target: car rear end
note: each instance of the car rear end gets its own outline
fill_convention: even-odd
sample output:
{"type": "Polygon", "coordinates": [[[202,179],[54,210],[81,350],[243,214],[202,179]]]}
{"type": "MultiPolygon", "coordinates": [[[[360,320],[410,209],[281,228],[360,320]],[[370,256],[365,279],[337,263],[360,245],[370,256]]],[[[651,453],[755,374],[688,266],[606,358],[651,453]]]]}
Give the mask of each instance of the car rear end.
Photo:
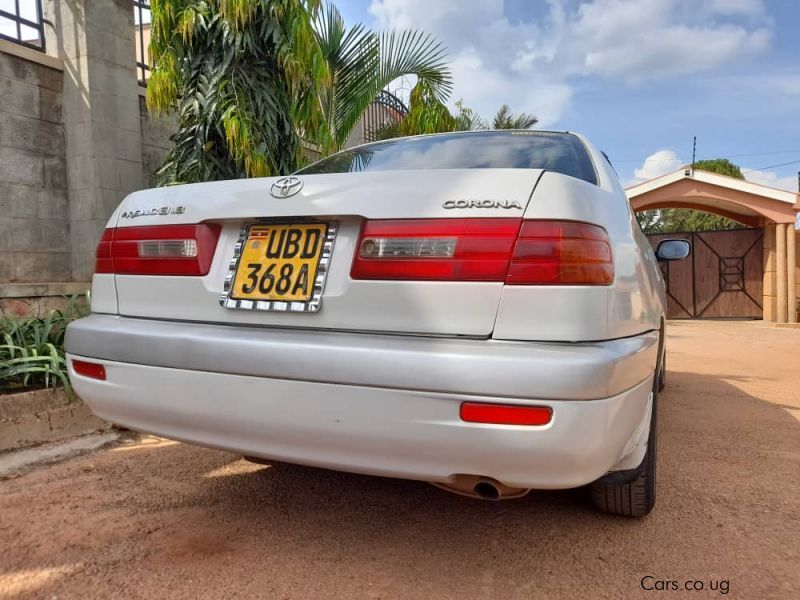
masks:
{"type": "Polygon", "coordinates": [[[69,374],[76,390],[97,415],[130,428],[256,457],[342,470],[431,481],[459,491],[514,496],[530,488],[566,488],[584,485],[608,473],[637,467],[644,455],[659,342],[660,301],[635,238],[635,222],[610,166],[582,138],[564,133],[491,132],[415,138],[362,147],[326,160],[291,178],[232,181],[168,187],[131,194],[113,215],[99,245],[91,316],[68,327],[69,374]]]}

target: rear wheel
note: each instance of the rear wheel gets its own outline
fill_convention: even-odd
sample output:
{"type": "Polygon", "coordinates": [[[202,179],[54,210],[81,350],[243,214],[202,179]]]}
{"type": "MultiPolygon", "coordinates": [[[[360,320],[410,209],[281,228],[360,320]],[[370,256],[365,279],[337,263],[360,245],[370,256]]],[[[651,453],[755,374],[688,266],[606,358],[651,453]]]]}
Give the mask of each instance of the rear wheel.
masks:
{"type": "Polygon", "coordinates": [[[630,478],[622,481],[617,480],[614,473],[591,484],[590,491],[593,504],[601,511],[629,517],[644,517],[654,508],[656,496],[656,464],[657,446],[656,425],[658,376],[654,386],[649,435],[645,456],[641,464],[635,471],[630,478]]]}

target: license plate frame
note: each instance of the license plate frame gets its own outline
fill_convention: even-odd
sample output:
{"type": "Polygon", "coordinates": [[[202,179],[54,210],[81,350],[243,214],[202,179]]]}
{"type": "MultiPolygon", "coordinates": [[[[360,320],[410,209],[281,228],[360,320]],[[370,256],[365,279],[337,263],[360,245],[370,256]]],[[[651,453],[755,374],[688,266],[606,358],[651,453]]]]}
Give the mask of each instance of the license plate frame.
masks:
{"type": "Polygon", "coordinates": [[[312,313],[320,311],[322,303],[322,297],[331,261],[334,243],[338,229],[338,223],[334,221],[305,220],[300,218],[297,219],[284,219],[280,221],[260,221],[247,223],[241,227],[239,237],[234,247],[234,252],[224,281],[223,292],[220,297],[220,303],[222,307],[230,309],[279,312],[312,313]],[[327,229],[323,241],[322,251],[317,264],[317,271],[310,300],[306,301],[260,300],[252,300],[233,297],[233,287],[240,261],[253,227],[278,226],[301,225],[326,225],[327,229]]]}

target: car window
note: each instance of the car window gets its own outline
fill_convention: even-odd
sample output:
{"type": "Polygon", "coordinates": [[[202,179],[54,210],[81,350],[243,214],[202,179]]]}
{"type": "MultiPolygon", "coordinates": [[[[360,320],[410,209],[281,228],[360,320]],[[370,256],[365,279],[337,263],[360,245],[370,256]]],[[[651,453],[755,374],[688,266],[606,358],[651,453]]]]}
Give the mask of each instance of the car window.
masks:
{"type": "Polygon", "coordinates": [[[597,176],[587,150],[578,137],[567,133],[515,131],[501,132],[479,132],[400,138],[369,144],[346,150],[321,160],[301,170],[299,174],[318,174],[421,169],[471,169],[492,168],[545,169],[581,179],[597,185],[597,176]]]}

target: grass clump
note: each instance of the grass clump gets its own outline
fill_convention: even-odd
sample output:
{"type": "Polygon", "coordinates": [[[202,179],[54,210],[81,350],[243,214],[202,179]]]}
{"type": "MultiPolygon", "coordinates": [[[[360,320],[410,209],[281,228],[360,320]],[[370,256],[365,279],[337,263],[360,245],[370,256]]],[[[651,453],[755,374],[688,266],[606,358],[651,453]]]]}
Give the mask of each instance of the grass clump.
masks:
{"type": "Polygon", "coordinates": [[[52,310],[44,317],[0,317],[0,394],[31,389],[64,387],[71,399],[72,392],[67,373],[67,366],[64,345],[65,332],[68,324],[73,321],[89,314],[89,296],[75,295],[67,299],[66,307],[62,310],[52,310]]]}

